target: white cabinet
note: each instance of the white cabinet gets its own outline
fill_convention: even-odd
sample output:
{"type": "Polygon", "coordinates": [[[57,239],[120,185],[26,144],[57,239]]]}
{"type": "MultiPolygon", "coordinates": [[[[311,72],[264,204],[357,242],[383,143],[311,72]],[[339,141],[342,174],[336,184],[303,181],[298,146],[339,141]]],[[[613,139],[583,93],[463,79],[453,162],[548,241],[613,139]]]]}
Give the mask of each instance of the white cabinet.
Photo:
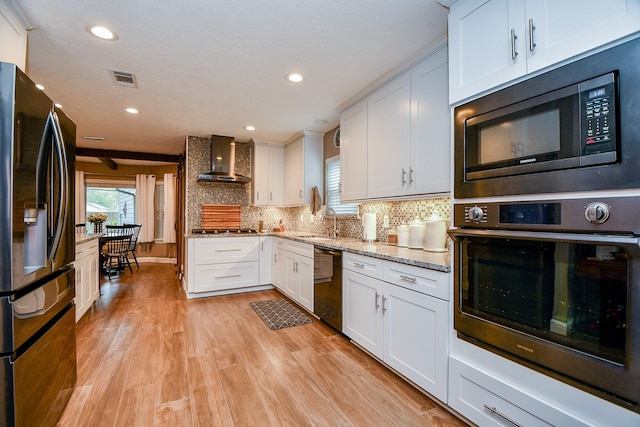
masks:
{"type": "Polygon", "coordinates": [[[27,31],[24,24],[18,19],[13,11],[9,8],[8,4],[4,2],[0,2],[0,62],[6,62],[16,64],[22,71],[26,71],[27,31]]]}
{"type": "Polygon", "coordinates": [[[317,186],[321,195],[323,194],[323,135],[317,132],[303,131],[288,142],[285,147],[285,158],[284,163],[285,167],[284,204],[288,206],[294,206],[307,205],[311,203],[312,187],[317,186]]]}
{"type": "Polygon", "coordinates": [[[373,198],[391,197],[405,192],[412,173],[409,158],[410,128],[410,73],[405,73],[372,94],[368,99],[368,197],[373,198]]]}
{"type": "Polygon", "coordinates": [[[342,113],[340,117],[340,175],[341,179],[340,188],[340,194],[341,202],[345,203],[352,201],[365,200],[367,197],[367,101],[366,99],[349,108],[342,113]]]}
{"type": "Polygon", "coordinates": [[[188,276],[187,285],[189,294],[208,293],[208,294],[237,292],[258,286],[259,278],[259,270],[260,250],[259,237],[227,237],[193,238],[188,239],[188,276]]]}
{"type": "Polygon", "coordinates": [[[451,5],[449,17],[449,54],[450,76],[449,99],[452,104],[456,102],[538,70],[542,69],[626,36],[640,30],[640,3],[635,0],[614,0],[605,2],[597,0],[567,0],[562,2],[546,0],[460,0],[451,5]]]}
{"type": "Polygon", "coordinates": [[[78,321],[89,309],[99,296],[99,240],[97,238],[76,244],[74,265],[75,269],[76,291],[75,301],[76,307],[76,321],[78,321]]]}
{"type": "Polygon", "coordinates": [[[252,181],[253,185],[253,204],[257,206],[282,206],[284,203],[284,146],[269,145],[256,142],[254,148],[254,172],[252,181]]]}
{"type": "MultiPolygon", "coordinates": [[[[450,388],[448,405],[477,425],[498,427],[507,425],[536,426],[582,426],[593,425],[577,418],[561,410],[552,402],[545,402],[521,390],[511,386],[492,375],[474,367],[453,356],[450,359],[450,388]]],[[[610,425],[632,425],[614,422],[610,425]]]]}
{"type": "Polygon", "coordinates": [[[343,264],[343,332],[362,347],[435,397],[445,402],[447,397],[447,368],[448,346],[448,301],[429,295],[434,288],[437,294],[442,294],[449,283],[448,274],[349,253],[345,253],[343,264]],[[376,277],[385,277],[384,281],[376,277]]]}
{"type": "Polygon", "coordinates": [[[259,263],[259,284],[262,285],[272,284],[273,283],[272,279],[273,239],[271,236],[260,236],[259,240],[260,244],[259,263]]]}
{"type": "Polygon", "coordinates": [[[282,292],[285,293],[286,267],[286,256],[284,248],[284,240],[279,238],[273,238],[273,254],[272,277],[272,284],[282,292]]]}
{"type": "Polygon", "coordinates": [[[447,89],[448,84],[447,49],[442,47],[420,63],[371,94],[366,99],[341,112],[341,200],[345,202],[413,196],[424,194],[444,193],[450,191],[450,113],[447,89]]]}
{"type": "Polygon", "coordinates": [[[284,239],[276,239],[276,255],[274,267],[276,271],[276,287],[292,299],[311,312],[313,312],[314,306],[314,250],[313,245],[284,239]]]}

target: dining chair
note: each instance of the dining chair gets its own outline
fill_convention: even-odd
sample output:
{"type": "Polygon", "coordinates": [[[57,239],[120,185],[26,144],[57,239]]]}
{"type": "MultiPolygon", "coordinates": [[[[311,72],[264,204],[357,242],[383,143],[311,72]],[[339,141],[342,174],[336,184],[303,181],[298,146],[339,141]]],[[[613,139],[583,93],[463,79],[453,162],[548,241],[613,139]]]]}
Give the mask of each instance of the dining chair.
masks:
{"type": "Polygon", "coordinates": [[[107,269],[110,279],[113,266],[112,265],[114,260],[116,260],[118,270],[124,267],[125,264],[127,266],[132,274],[133,272],[128,256],[130,244],[134,231],[134,227],[127,225],[106,225],[106,234],[110,240],[106,241],[104,254],[105,268],[107,269]]]}
{"type": "Polygon", "coordinates": [[[139,264],[137,260],[136,254],[137,242],[138,238],[142,225],[140,224],[124,224],[122,225],[132,227],[132,231],[133,231],[128,253],[131,253],[138,268],[139,268],[139,264]]]}

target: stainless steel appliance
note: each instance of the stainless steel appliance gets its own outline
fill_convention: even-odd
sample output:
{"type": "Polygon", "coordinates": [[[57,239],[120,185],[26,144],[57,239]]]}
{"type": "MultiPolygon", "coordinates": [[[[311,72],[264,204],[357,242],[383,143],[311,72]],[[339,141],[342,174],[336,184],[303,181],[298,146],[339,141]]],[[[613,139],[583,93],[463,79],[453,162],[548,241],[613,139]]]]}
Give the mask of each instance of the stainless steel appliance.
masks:
{"type": "Polygon", "coordinates": [[[454,142],[456,155],[454,163],[455,197],[459,198],[635,188],[640,187],[640,174],[635,173],[640,157],[640,88],[640,39],[636,39],[456,107],[454,114],[454,142]]]}
{"type": "Polygon", "coordinates": [[[640,202],[640,196],[623,197],[454,204],[454,227],[448,232],[454,241],[454,325],[459,337],[634,411],[640,412],[640,262],[640,222],[636,213],[640,202]]]}
{"type": "Polygon", "coordinates": [[[251,177],[240,175],[235,172],[236,156],[236,144],[235,139],[231,137],[211,135],[211,170],[207,172],[198,175],[198,181],[222,182],[241,183],[251,182],[251,177]]]}
{"type": "Polygon", "coordinates": [[[342,331],[342,254],[343,252],[316,246],[314,248],[314,314],[340,332],[342,331]]]}
{"type": "Polygon", "coordinates": [[[75,278],[72,264],[75,254],[74,227],[74,201],[71,197],[75,164],[75,125],[60,111],[56,111],[53,102],[23,73],[13,64],[0,63],[0,206],[0,371],[5,385],[0,392],[0,425],[41,426],[54,425],[69,398],[76,379],[75,316],[73,299],[75,294],[75,278]]]}

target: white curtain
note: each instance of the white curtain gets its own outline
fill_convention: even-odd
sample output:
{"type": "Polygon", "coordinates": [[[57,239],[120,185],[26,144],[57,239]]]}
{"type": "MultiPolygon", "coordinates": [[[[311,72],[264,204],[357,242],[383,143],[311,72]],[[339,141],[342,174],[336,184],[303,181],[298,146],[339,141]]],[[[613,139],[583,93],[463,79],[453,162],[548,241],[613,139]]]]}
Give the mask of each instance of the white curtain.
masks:
{"type": "Polygon", "coordinates": [[[176,218],[176,204],[177,182],[176,174],[166,173],[164,175],[164,210],[163,233],[163,239],[165,243],[176,243],[176,238],[175,224],[176,218]]]}
{"type": "Polygon", "coordinates": [[[84,171],[75,171],[75,224],[86,224],[86,199],[85,186],[84,171]]]}
{"type": "Polygon", "coordinates": [[[142,225],[138,239],[141,243],[154,241],[155,207],[154,201],[155,189],[155,183],[156,179],[155,175],[150,175],[138,174],[136,177],[136,223],[142,225]]]}

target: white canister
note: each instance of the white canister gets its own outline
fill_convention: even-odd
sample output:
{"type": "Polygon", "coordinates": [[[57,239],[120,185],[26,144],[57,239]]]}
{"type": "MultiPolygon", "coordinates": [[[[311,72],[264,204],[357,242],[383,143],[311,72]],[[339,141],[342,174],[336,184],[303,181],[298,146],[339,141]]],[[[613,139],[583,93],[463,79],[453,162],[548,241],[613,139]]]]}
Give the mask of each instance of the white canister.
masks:
{"type": "Polygon", "coordinates": [[[423,249],[426,229],[425,222],[416,217],[414,220],[409,223],[409,248],[414,249],[423,249]]]}
{"type": "Polygon", "coordinates": [[[400,247],[408,247],[409,243],[409,226],[405,224],[404,224],[397,226],[397,242],[398,240],[397,246],[400,247]]]}
{"type": "Polygon", "coordinates": [[[446,220],[439,216],[438,212],[434,211],[432,215],[426,220],[426,232],[424,242],[424,250],[432,252],[443,252],[447,251],[446,242],[447,238],[446,231],[446,220]]]}

